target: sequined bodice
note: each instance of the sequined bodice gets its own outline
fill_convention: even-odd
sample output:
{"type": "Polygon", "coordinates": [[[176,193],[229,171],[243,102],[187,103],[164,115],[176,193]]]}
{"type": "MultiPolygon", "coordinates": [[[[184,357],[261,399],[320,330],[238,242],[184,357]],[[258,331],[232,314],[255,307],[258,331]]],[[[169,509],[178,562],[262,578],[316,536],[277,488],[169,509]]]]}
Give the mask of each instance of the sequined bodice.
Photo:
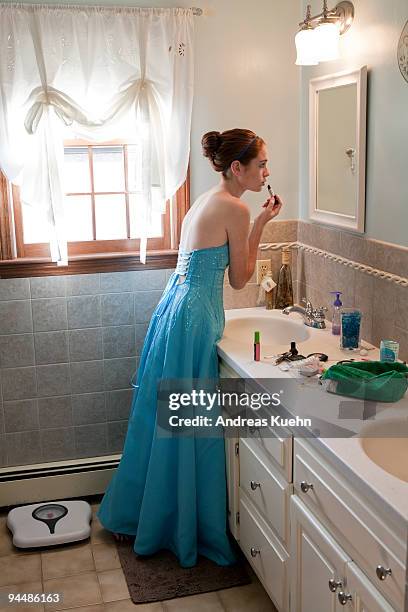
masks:
{"type": "Polygon", "coordinates": [[[223,306],[223,284],[225,270],[229,262],[229,256],[228,243],[218,246],[195,250],[187,252],[180,249],[176,269],[169,281],[154,314],[154,318],[160,318],[169,313],[171,320],[170,327],[171,329],[182,320],[184,332],[195,325],[200,325],[207,338],[213,338],[214,343],[221,337],[225,322],[225,318],[223,306]],[[206,322],[205,327],[202,321],[206,322]]]}
{"type": "Polygon", "coordinates": [[[178,259],[175,273],[180,276],[184,276],[185,280],[180,283],[210,289],[222,289],[225,270],[229,262],[228,243],[222,245],[189,251],[179,250],[178,259]]]}

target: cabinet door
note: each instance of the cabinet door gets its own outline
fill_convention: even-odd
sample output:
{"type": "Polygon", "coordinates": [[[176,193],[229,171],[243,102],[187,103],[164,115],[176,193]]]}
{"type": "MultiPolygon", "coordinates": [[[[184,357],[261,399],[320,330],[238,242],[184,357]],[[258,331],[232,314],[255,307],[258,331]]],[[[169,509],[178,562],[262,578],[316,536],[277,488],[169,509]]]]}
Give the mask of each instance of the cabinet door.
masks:
{"type": "MultiPolygon", "coordinates": [[[[226,468],[228,503],[228,519],[230,531],[237,541],[239,539],[239,458],[238,454],[239,450],[239,442],[237,437],[225,437],[226,468]]],[[[229,366],[219,359],[219,374],[220,378],[239,378],[238,374],[229,366]]]]}
{"type": "Polygon", "coordinates": [[[238,453],[239,445],[238,438],[227,438],[225,440],[226,464],[227,487],[228,499],[228,518],[230,531],[236,540],[239,540],[239,460],[238,453]]]}
{"type": "Polygon", "coordinates": [[[291,612],[340,612],[340,610],[352,610],[352,605],[343,606],[339,603],[337,594],[341,587],[338,588],[336,592],[332,592],[329,587],[329,580],[345,584],[346,566],[350,559],[326,530],[299,499],[294,494],[291,499],[291,612]]]}
{"type": "MultiPolygon", "coordinates": [[[[353,612],[395,612],[395,610],[382,596],[372,584],[370,580],[363,573],[353,561],[347,565],[347,587],[344,591],[348,597],[352,596],[352,601],[354,605],[353,612]]],[[[345,606],[343,609],[347,609],[345,606]]]]}

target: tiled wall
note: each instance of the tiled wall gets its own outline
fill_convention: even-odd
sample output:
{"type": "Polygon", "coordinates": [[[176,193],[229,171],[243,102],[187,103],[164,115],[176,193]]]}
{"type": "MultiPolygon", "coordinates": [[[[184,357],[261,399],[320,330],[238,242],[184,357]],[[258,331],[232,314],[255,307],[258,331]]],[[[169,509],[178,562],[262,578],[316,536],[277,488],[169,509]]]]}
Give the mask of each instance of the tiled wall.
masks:
{"type": "MultiPolygon", "coordinates": [[[[224,290],[224,308],[226,309],[256,306],[259,294],[259,287],[256,283],[256,270],[251,279],[243,289],[239,290],[235,290],[230,287],[226,274],[224,290]]],[[[297,239],[297,220],[276,221],[268,224],[265,228],[261,239],[261,243],[268,243],[295,242],[297,239]]],[[[277,281],[279,269],[281,265],[281,252],[277,250],[271,250],[263,251],[259,250],[257,258],[260,259],[271,260],[271,269],[274,280],[277,281]]],[[[294,283],[294,292],[296,287],[296,267],[297,255],[296,251],[291,251],[291,259],[292,275],[294,283]]]]}
{"type": "MultiPolygon", "coordinates": [[[[402,287],[393,282],[371,276],[363,272],[300,250],[297,257],[297,270],[298,300],[306,295],[315,305],[324,305],[330,308],[332,298],[329,292],[335,290],[343,291],[342,298],[344,305],[358,307],[362,312],[362,338],[378,346],[382,339],[394,339],[400,343],[400,357],[408,361],[408,287],[402,287]]],[[[298,228],[298,240],[303,243],[399,276],[408,277],[408,249],[346,232],[315,224],[299,221],[298,228]]]]}
{"type": "Polygon", "coordinates": [[[151,313],[158,301],[171,271],[153,270],[118,273],[0,280],[0,465],[16,465],[108,454],[121,451],[130,407],[132,390],[130,380],[135,371],[151,313]]]}

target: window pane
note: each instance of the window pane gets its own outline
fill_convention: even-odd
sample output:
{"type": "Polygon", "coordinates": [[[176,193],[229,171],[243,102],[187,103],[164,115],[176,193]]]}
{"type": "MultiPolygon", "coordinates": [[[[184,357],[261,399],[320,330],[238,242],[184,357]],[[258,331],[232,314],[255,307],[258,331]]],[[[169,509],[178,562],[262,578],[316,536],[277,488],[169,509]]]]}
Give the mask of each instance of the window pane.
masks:
{"type": "Polygon", "coordinates": [[[25,244],[49,242],[49,238],[47,228],[47,223],[45,217],[40,210],[23,203],[22,205],[23,227],[23,239],[25,244]]]}
{"type": "Polygon", "coordinates": [[[96,239],[100,240],[127,239],[126,224],[126,206],[125,197],[122,193],[118,195],[95,195],[95,202],[96,228],[96,239]]]}
{"type": "Polygon", "coordinates": [[[89,193],[91,190],[90,175],[88,148],[86,147],[64,147],[64,184],[66,193],[89,193]]]}
{"type": "Polygon", "coordinates": [[[90,196],[66,196],[64,202],[67,233],[67,241],[86,241],[93,240],[92,219],[92,202],[90,196]]]}
{"type": "Polygon", "coordinates": [[[142,187],[141,176],[141,148],[137,145],[128,145],[128,191],[141,191],[142,187]]]}
{"type": "MultiPolygon", "coordinates": [[[[129,197],[130,230],[130,238],[140,238],[140,226],[138,222],[140,218],[140,208],[142,204],[142,198],[141,194],[131,194],[129,197]]],[[[162,214],[158,212],[152,212],[152,226],[148,234],[149,237],[163,237],[162,224],[162,214]]]]}
{"type": "Polygon", "coordinates": [[[102,147],[93,147],[94,188],[95,192],[107,192],[124,191],[124,171],[123,146],[104,146],[102,147]]]}

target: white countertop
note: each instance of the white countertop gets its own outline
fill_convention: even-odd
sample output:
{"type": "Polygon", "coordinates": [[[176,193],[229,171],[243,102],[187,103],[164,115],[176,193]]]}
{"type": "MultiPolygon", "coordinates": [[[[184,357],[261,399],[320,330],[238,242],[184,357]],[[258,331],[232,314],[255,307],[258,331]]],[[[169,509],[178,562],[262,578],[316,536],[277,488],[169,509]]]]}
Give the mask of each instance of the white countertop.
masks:
{"type": "MultiPolygon", "coordinates": [[[[253,345],[245,346],[225,336],[218,342],[218,352],[223,361],[243,378],[262,379],[261,383],[263,388],[271,387],[276,392],[277,384],[283,387],[284,394],[287,399],[287,409],[292,415],[309,416],[317,422],[317,428],[322,430],[319,418],[324,420],[330,429],[332,424],[334,433],[326,434],[334,437],[322,437],[310,438],[311,442],[323,452],[327,458],[335,464],[349,480],[376,503],[381,503],[386,511],[391,514],[395,524],[401,529],[401,521],[405,522],[405,529],[408,522],[408,484],[379,467],[365,453],[361,445],[358,433],[367,423],[394,416],[408,418],[408,393],[397,403],[375,403],[375,415],[367,421],[360,419],[339,419],[339,409],[353,399],[327,393],[318,382],[317,377],[307,378],[297,375],[294,370],[284,371],[264,357],[270,352],[270,347],[263,347],[261,338],[261,359],[258,363],[253,360],[253,345]],[[344,427],[347,431],[344,437],[336,427],[344,427]],[[281,385],[275,379],[280,379],[281,385]]],[[[330,324],[326,330],[320,330],[307,327],[310,336],[302,342],[297,343],[298,352],[304,355],[315,352],[322,352],[328,355],[327,367],[342,359],[354,357],[357,361],[363,359],[360,355],[339,349],[339,336],[332,335],[330,324]]],[[[263,307],[225,310],[226,324],[234,319],[250,316],[273,317],[287,317],[279,311],[268,311],[263,307]]],[[[379,349],[373,348],[365,358],[375,360],[379,359],[379,349]]],[[[303,326],[302,318],[297,312],[288,316],[303,326]]],[[[279,353],[289,349],[289,342],[273,352],[279,353]]],[[[363,341],[363,345],[371,348],[373,345],[363,341]]],[[[363,407],[363,402],[359,400],[359,405],[363,407]]],[[[323,432],[328,431],[323,424],[323,432]]]]}

